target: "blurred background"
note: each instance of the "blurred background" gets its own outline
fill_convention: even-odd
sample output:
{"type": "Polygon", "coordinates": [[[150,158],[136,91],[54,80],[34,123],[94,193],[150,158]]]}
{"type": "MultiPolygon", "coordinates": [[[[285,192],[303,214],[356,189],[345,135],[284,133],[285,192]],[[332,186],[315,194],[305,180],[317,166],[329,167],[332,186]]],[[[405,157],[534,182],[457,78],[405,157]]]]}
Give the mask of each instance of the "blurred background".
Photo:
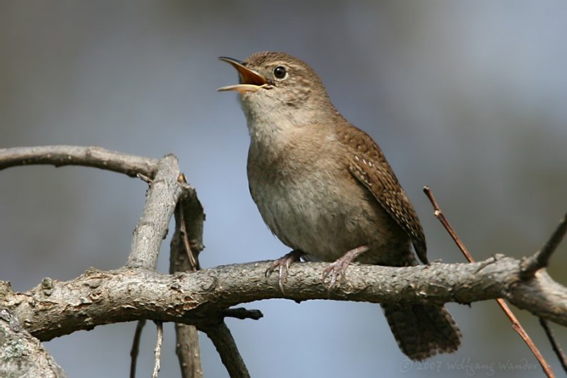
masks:
{"type": "MultiPolygon", "coordinates": [[[[351,122],[369,133],[381,146],[420,215],[427,236],[430,260],[465,261],[432,213],[432,208],[420,189],[429,184],[447,216],[478,261],[500,252],[518,258],[533,253],[543,244],[567,209],[567,4],[563,1],[366,1],[269,2],[265,1],[15,1],[0,1],[0,148],[54,144],[97,145],[118,151],[157,158],[173,151],[190,183],[195,186],[206,211],[204,267],[272,259],[289,251],[266,229],[248,192],[245,167],[249,140],[244,118],[234,93],[216,93],[216,88],[237,82],[236,71],[216,58],[223,55],[242,59],[259,50],[285,51],[306,61],[320,74],[335,105],[351,122]]],[[[265,317],[258,321],[227,320],[253,377],[512,376],[542,375],[539,366],[494,301],[448,306],[464,333],[462,348],[454,355],[436,357],[425,365],[409,364],[398,349],[378,305],[319,301],[297,304],[291,301],[271,300],[247,305],[262,310],[265,317]]],[[[44,276],[64,281],[76,277],[88,268],[115,269],[126,263],[133,228],[142,212],[146,183],[122,175],[81,167],[30,166],[0,171],[0,279],[11,281],[15,290],[27,290],[39,284],[44,276]]],[[[127,377],[134,323],[98,327],[47,342],[46,346],[70,377],[127,377]]],[[[539,325],[528,312],[515,309],[519,318],[558,374],[562,371],[539,325]]],[[[172,324],[166,325],[161,377],[179,377],[172,324]]],[[[205,377],[227,377],[226,372],[206,335],[200,335],[205,377]]],[[[151,375],[156,327],[146,326],[138,369],[139,377],[151,375]]],[[[567,246],[565,242],[554,256],[549,271],[555,279],[566,285],[567,246]]],[[[160,257],[159,271],[168,272],[168,239],[160,257]]],[[[567,347],[567,330],[553,325],[559,340],[567,347]]]]}

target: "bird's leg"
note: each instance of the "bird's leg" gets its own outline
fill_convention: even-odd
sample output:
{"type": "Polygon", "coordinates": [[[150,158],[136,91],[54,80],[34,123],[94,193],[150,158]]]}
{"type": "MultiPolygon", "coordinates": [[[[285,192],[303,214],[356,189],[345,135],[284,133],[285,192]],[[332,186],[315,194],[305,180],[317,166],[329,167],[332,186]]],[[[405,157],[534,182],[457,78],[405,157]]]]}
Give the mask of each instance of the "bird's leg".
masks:
{"type": "Polygon", "coordinates": [[[323,272],[323,282],[328,275],[330,278],[330,282],[328,288],[330,292],[338,282],[340,284],[341,279],[344,277],[346,270],[351,263],[361,254],[369,250],[368,246],[361,246],[351,250],[346,253],[341,257],[334,262],[329,265],[323,272]]]}
{"type": "Polygon", "coordinates": [[[266,271],[264,276],[269,277],[275,270],[279,270],[279,280],[278,280],[281,291],[284,293],[283,283],[287,280],[288,270],[291,264],[291,263],[299,261],[302,256],[305,255],[305,252],[298,250],[293,250],[282,257],[274,261],[266,271]]]}

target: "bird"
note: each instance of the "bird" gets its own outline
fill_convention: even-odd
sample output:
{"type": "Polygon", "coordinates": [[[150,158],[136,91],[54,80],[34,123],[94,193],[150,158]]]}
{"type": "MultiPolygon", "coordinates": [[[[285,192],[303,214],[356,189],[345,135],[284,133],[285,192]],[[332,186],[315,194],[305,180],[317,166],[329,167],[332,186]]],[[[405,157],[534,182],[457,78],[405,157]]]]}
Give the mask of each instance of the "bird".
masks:
{"type": "MultiPolygon", "coordinates": [[[[352,262],[399,267],[418,265],[414,252],[423,264],[428,264],[425,236],[416,212],[380,148],[369,135],[346,120],[332,103],[321,79],[308,64],[286,53],[265,51],[252,54],[243,61],[227,57],[218,58],[236,68],[240,83],[223,87],[218,91],[236,91],[245,116],[250,137],[247,166],[247,173],[251,195],[264,221],[275,236],[293,250],[270,265],[267,274],[279,269],[279,282],[282,290],[289,266],[300,259],[331,262],[323,273],[330,278],[330,288],[341,281],[348,267],[352,262]]],[[[401,351],[412,360],[421,361],[438,353],[452,353],[460,347],[462,335],[453,318],[442,305],[383,303],[381,307],[401,351]]]]}

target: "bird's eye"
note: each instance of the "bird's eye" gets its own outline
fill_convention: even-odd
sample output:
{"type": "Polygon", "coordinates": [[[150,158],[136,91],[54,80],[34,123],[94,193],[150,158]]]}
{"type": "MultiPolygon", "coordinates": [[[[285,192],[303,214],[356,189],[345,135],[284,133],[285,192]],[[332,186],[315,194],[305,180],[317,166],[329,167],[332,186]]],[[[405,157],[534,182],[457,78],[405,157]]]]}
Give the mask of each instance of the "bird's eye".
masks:
{"type": "Polygon", "coordinates": [[[278,79],[283,79],[286,77],[287,73],[287,72],[286,68],[282,66],[279,66],[274,69],[274,76],[278,79]]]}

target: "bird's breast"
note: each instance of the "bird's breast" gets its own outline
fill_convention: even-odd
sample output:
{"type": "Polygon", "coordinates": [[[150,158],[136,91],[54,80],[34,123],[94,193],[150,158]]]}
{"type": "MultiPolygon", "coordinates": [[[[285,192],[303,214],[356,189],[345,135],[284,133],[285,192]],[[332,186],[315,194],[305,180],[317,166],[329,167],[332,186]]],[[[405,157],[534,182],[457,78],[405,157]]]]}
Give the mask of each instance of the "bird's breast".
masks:
{"type": "Polygon", "coordinates": [[[367,191],[351,178],[346,168],[340,164],[334,164],[323,148],[315,157],[307,158],[300,148],[289,148],[284,157],[255,156],[259,152],[251,145],[248,164],[248,175],[251,194],[265,222],[273,233],[285,244],[294,249],[298,249],[325,261],[333,261],[349,250],[376,236],[376,204],[368,195],[367,191]]]}

